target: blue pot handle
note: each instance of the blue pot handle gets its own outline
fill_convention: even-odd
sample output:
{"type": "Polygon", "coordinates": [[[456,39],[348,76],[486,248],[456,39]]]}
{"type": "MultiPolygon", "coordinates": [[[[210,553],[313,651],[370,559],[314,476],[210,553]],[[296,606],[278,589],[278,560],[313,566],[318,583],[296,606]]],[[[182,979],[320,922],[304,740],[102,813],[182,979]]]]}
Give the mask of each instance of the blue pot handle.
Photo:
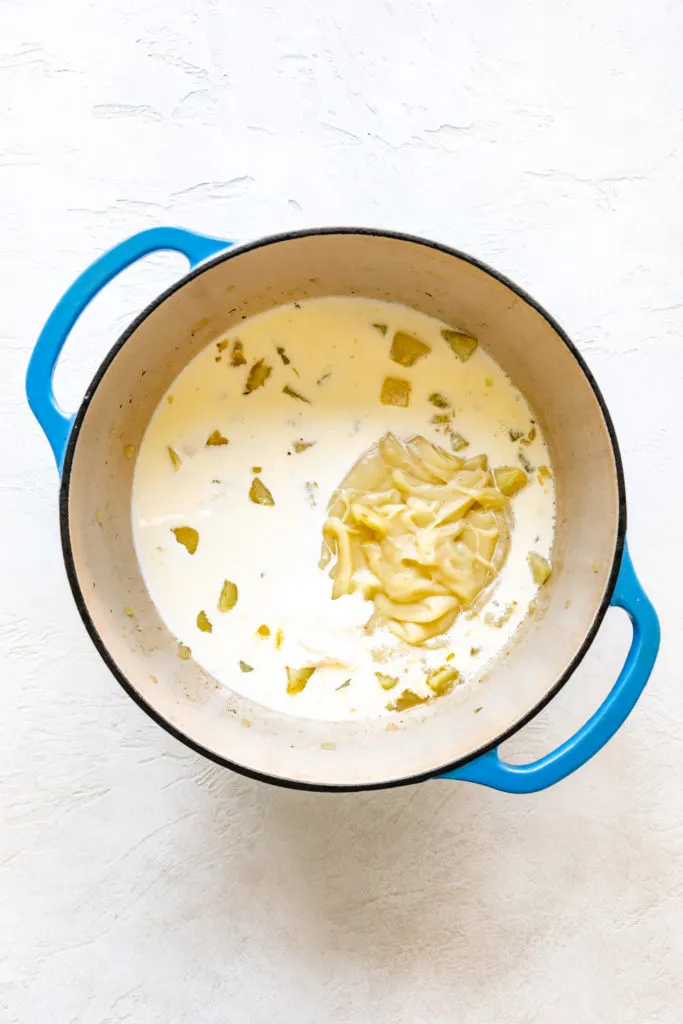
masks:
{"type": "Polygon", "coordinates": [[[53,391],[52,383],[57,360],[69,334],[78,318],[90,302],[105,285],[123,270],[143,257],[157,251],[170,250],[179,252],[186,256],[191,266],[230,246],[231,242],[203,236],[178,228],[159,227],[143,231],[133,236],[102,255],[81,274],[58,302],[42,330],[32,354],[27,371],[26,390],[29,404],[52,448],[60,473],[74,416],[66,414],[57,404],[53,391]]]}
{"type": "Polygon", "coordinates": [[[627,611],[633,627],[633,638],[626,661],[617,681],[602,705],[577,733],[551,753],[528,765],[512,765],[502,761],[495,748],[462,767],[447,773],[440,777],[473,782],[509,793],[529,793],[542,790],[565,778],[592,758],[620,728],[634,707],[651,674],[659,650],[660,629],[656,612],[637,579],[626,545],[611,604],[627,611]]]}

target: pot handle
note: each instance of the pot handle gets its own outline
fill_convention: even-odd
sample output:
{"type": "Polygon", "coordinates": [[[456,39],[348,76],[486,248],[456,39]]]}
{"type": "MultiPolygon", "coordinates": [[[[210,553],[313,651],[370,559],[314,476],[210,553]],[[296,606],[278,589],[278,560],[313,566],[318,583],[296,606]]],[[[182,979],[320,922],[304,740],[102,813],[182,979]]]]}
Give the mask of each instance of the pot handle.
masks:
{"type": "Polygon", "coordinates": [[[656,612],[637,579],[626,545],[611,604],[626,611],[632,623],[633,639],[623,668],[614,686],[601,706],[578,732],[552,752],[528,765],[513,765],[501,760],[497,749],[492,749],[471,762],[439,777],[472,782],[510,793],[530,793],[539,791],[559,782],[584,764],[600,750],[622,725],[634,707],[651,674],[659,650],[660,629],[656,612]]]}
{"type": "Polygon", "coordinates": [[[186,256],[191,266],[230,246],[231,242],[203,236],[179,228],[159,227],[146,230],[134,235],[105,253],[92,263],[74,282],[58,302],[44,326],[34,348],[27,371],[26,391],[29,404],[49,442],[61,473],[68,437],[75,417],[64,412],[58,405],[53,392],[52,383],[57,360],[71,330],[84,309],[103,287],[123,270],[143,257],[157,251],[169,250],[176,251],[186,256]]]}

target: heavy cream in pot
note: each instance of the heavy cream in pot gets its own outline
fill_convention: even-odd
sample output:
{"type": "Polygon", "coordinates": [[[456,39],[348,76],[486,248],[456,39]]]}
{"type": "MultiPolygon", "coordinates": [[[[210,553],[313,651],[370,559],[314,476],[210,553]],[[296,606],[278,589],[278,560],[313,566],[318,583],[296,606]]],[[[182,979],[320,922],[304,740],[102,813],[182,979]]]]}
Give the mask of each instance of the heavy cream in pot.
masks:
{"type": "Polygon", "coordinates": [[[150,596],[179,645],[179,656],[192,657],[223,685],[269,707],[290,714],[327,719],[396,714],[387,708],[396,692],[406,689],[429,697],[426,676],[448,660],[459,669],[463,686],[477,686],[488,664],[508,646],[538,592],[527,560],[530,551],[551,558],[555,509],[551,461],[542,432],[523,396],[480,346],[465,362],[458,359],[441,334],[448,325],[402,305],[354,297],[331,297],[284,305],[245,321],[202,351],[175,380],[151,417],[137,457],[132,502],[133,533],[137,555],[150,596]],[[418,434],[448,450],[466,444],[460,455],[487,454],[491,466],[523,466],[530,482],[512,499],[510,548],[500,575],[473,613],[462,612],[444,636],[412,647],[381,626],[370,634],[364,629],[373,607],[359,592],[331,600],[332,580],[319,565],[328,501],[353,464],[388,431],[405,440],[418,434]],[[416,335],[430,347],[429,355],[407,368],[389,358],[395,331],[416,335]],[[379,398],[387,377],[409,381],[408,406],[384,405],[379,398]],[[314,665],[316,670],[301,693],[287,693],[287,669],[314,665]],[[444,425],[433,400],[435,393],[446,398],[453,417],[444,425]],[[382,690],[377,673],[401,680],[393,693],[382,690]],[[273,503],[253,502],[256,478],[273,503]],[[245,395],[249,374],[262,384],[245,395]],[[253,364],[263,361],[255,378],[253,364]]]}

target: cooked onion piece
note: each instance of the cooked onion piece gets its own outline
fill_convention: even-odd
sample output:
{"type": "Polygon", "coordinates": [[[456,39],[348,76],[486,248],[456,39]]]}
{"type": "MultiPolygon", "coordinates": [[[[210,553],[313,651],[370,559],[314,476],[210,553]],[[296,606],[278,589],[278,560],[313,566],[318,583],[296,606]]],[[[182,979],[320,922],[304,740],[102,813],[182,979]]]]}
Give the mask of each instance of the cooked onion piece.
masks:
{"type": "Polygon", "coordinates": [[[472,607],[477,598],[491,585],[504,564],[509,544],[509,498],[527,479],[518,471],[505,467],[491,474],[485,454],[464,460],[417,435],[404,444],[389,432],[354,465],[330,500],[323,535],[322,569],[336,558],[331,570],[333,599],[358,591],[374,603],[374,610],[365,628],[370,631],[382,624],[408,644],[419,645],[449,629],[461,611],[472,607]]]}

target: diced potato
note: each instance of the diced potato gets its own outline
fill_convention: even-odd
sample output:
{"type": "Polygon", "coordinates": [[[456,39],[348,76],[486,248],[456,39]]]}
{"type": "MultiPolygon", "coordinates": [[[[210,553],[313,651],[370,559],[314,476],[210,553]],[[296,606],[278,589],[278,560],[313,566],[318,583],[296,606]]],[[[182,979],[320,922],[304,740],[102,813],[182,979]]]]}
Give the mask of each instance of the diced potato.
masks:
{"type": "Polygon", "coordinates": [[[293,669],[286,667],[287,677],[287,693],[292,695],[297,694],[303,691],[312,675],[315,671],[315,667],[293,669]]]}
{"type": "Polygon", "coordinates": [[[236,605],[238,598],[238,589],[235,583],[226,579],[221,590],[218,601],[218,610],[222,613],[226,613],[232,610],[236,605]]]}
{"type": "Polygon", "coordinates": [[[310,400],[292,388],[288,385],[286,385],[282,389],[283,393],[299,401],[303,402],[307,404],[312,404],[310,400]]]}
{"type": "Polygon", "coordinates": [[[422,704],[427,703],[430,698],[424,696],[420,696],[410,689],[406,689],[394,701],[387,705],[387,710],[401,712],[422,704]]]}
{"type": "Polygon", "coordinates": [[[542,556],[535,552],[530,552],[528,556],[528,561],[534,582],[539,586],[545,584],[552,574],[552,569],[548,560],[542,556]]]}
{"type": "Polygon", "coordinates": [[[449,434],[452,450],[456,452],[460,451],[469,446],[469,442],[457,431],[450,431],[449,434]]]}
{"type": "Polygon", "coordinates": [[[441,334],[447,342],[454,353],[462,362],[466,362],[472,355],[478,345],[478,339],[464,332],[450,329],[442,329],[441,334]]]}
{"type": "Polygon", "coordinates": [[[512,496],[525,487],[528,482],[528,478],[525,472],[517,467],[503,466],[493,470],[493,473],[496,484],[501,492],[507,496],[512,496]]]}
{"type": "Polygon", "coordinates": [[[184,546],[190,555],[194,555],[198,547],[199,535],[196,529],[186,526],[182,526],[177,528],[173,528],[171,532],[175,535],[176,541],[183,546],[184,546]]]}
{"type": "Polygon", "coordinates": [[[256,504],[268,506],[274,506],[275,502],[271,493],[268,489],[262,482],[259,477],[255,477],[251,485],[249,492],[249,497],[252,502],[256,504]]]}
{"type": "Polygon", "coordinates": [[[417,361],[430,353],[431,349],[427,344],[407,332],[397,331],[394,335],[390,352],[390,356],[393,361],[405,367],[412,367],[417,361]]]}
{"type": "Polygon", "coordinates": [[[398,684],[398,677],[393,677],[377,671],[375,674],[383,690],[391,690],[398,684]]]}
{"type": "Polygon", "coordinates": [[[445,665],[429,674],[427,678],[427,684],[432,691],[437,696],[442,696],[450,693],[454,684],[460,679],[460,672],[452,665],[445,665]]]}
{"type": "Polygon", "coordinates": [[[261,358],[250,369],[245,388],[244,395],[249,394],[263,386],[272,372],[272,367],[261,358]]]}
{"type": "Polygon", "coordinates": [[[180,456],[176,450],[172,446],[168,446],[167,450],[173,467],[176,471],[180,468],[182,464],[182,460],[180,456]]]}
{"type": "Polygon", "coordinates": [[[213,627],[204,610],[201,610],[197,616],[196,623],[198,628],[203,632],[211,633],[213,631],[213,627]]]}
{"type": "Polygon", "coordinates": [[[380,397],[381,403],[389,406],[408,407],[410,402],[411,386],[409,382],[398,378],[386,377],[383,382],[380,397]]]}
{"type": "Polygon", "coordinates": [[[227,438],[217,429],[210,434],[205,443],[205,446],[223,446],[229,443],[227,438]]]}
{"type": "Polygon", "coordinates": [[[463,467],[466,470],[479,470],[486,471],[488,468],[488,458],[486,454],[479,454],[481,455],[474,456],[466,460],[463,467]]]}
{"type": "Polygon", "coordinates": [[[244,356],[243,343],[238,339],[234,341],[231,357],[231,365],[234,367],[239,367],[247,363],[246,357],[244,356]]]}

